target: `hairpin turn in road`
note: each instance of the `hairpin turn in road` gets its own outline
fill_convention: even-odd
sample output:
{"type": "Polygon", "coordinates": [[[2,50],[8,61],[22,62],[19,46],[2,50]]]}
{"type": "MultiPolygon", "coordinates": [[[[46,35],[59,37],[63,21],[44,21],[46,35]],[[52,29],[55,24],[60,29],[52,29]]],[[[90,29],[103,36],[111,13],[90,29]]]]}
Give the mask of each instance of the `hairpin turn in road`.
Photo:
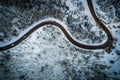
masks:
{"type": "Polygon", "coordinates": [[[103,29],[107,35],[107,37],[108,37],[106,42],[102,44],[98,45],[89,45],[83,44],[79,42],[78,42],[71,37],[70,35],[61,23],[60,23],[55,20],[50,20],[44,21],[39,24],[36,25],[21,37],[17,40],[14,42],[1,47],[0,46],[0,51],[3,51],[11,48],[19,44],[19,43],[25,39],[32,33],[39,28],[45,25],[52,24],[50,25],[54,25],[61,29],[61,30],[70,42],[76,46],[81,48],[90,49],[103,49],[112,45],[113,41],[112,35],[111,34],[104,24],[98,19],[96,15],[93,7],[92,2],[91,0],[87,0],[88,6],[91,13],[94,19],[99,26],[99,27],[103,29]]]}

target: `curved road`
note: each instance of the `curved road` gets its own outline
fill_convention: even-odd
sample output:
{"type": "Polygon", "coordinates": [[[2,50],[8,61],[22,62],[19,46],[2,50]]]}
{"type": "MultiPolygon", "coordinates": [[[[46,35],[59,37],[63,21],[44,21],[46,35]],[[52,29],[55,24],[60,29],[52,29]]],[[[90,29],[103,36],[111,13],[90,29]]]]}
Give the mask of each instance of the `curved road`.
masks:
{"type": "Polygon", "coordinates": [[[60,28],[70,42],[77,46],[81,48],[90,49],[103,49],[108,47],[112,45],[113,39],[111,34],[104,24],[102,23],[101,22],[97,17],[94,11],[93,4],[92,6],[92,1],[91,0],[87,0],[88,5],[91,13],[94,19],[99,26],[100,24],[100,28],[102,28],[104,30],[108,37],[107,41],[105,43],[98,45],[87,45],[80,43],[76,41],[72,38],[64,27],[63,25],[62,27],[62,24],[56,21],[52,20],[50,20],[44,21],[39,24],[35,26],[31,29],[29,31],[16,41],[12,43],[2,47],[0,47],[0,51],[3,51],[11,48],[17,45],[22,41],[25,39],[32,33],[39,28],[45,25],[52,24],[50,25],[54,25],[60,28]]]}

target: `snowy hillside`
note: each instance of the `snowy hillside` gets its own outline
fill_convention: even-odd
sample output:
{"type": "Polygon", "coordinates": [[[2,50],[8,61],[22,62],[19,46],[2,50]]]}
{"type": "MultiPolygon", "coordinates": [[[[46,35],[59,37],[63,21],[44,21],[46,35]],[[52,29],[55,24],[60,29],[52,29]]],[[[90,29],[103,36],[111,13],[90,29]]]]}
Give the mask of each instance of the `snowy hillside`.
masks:
{"type": "MultiPolygon", "coordinates": [[[[120,0],[92,0],[94,10],[97,16],[100,20],[107,28],[110,32],[113,38],[113,43],[111,47],[103,49],[85,49],[81,47],[76,46],[69,41],[61,29],[54,25],[45,25],[36,30],[24,40],[14,47],[4,51],[0,51],[0,80],[119,80],[120,78],[120,21],[120,14],[119,16],[120,9],[119,4],[120,6],[120,0]]],[[[17,40],[35,26],[43,21],[54,20],[63,25],[64,27],[72,37],[74,39],[80,43],[87,45],[99,45],[103,44],[107,41],[108,37],[102,28],[97,24],[92,15],[90,11],[86,0],[0,0],[0,47],[7,45],[17,40]]]]}

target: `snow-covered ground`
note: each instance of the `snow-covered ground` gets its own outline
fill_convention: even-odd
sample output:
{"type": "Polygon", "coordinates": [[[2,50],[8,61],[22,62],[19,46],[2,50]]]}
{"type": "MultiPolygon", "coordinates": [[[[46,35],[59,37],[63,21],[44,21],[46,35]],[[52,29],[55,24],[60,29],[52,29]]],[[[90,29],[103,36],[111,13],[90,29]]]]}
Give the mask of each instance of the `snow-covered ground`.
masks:
{"type": "MultiPolygon", "coordinates": [[[[70,43],[60,29],[55,26],[51,25],[46,25],[38,29],[27,38],[19,44],[16,46],[8,50],[0,52],[0,80],[24,80],[22,79],[29,80],[106,80],[104,79],[111,80],[120,79],[120,27],[119,22],[115,22],[115,20],[109,19],[105,12],[101,10],[100,6],[95,2],[99,0],[92,0],[94,4],[93,4],[97,15],[103,22],[110,31],[114,39],[114,43],[112,48],[110,52],[108,52],[105,50],[90,50],[79,48],[70,43]],[[98,16],[100,13],[103,17],[98,16]]],[[[0,5],[0,41],[0,46],[4,46],[5,45],[13,42],[23,35],[25,33],[30,30],[33,26],[39,24],[37,23],[43,22],[40,20],[50,20],[48,19],[56,20],[62,24],[67,30],[72,37],[79,42],[84,44],[91,45],[96,45],[104,43],[107,39],[107,37],[103,30],[101,30],[92,17],[89,11],[86,0],[57,0],[52,0],[47,2],[45,2],[49,5],[41,4],[43,0],[39,3],[43,6],[40,10],[38,4],[36,4],[36,6],[30,9],[24,10],[23,11],[18,7],[13,6],[5,7],[4,6],[6,5],[0,5]],[[56,3],[52,5],[55,7],[55,10],[48,7],[46,6],[50,6],[49,4],[52,4],[52,1],[56,3]],[[2,38],[6,35],[4,31],[8,32],[10,35],[7,34],[8,37],[5,37],[3,41],[2,38]],[[18,35],[16,36],[10,34],[14,33],[14,29],[18,35]],[[52,12],[57,11],[57,10],[61,12],[52,13],[52,12]],[[89,34],[89,36],[94,35],[94,37],[88,37],[89,34]],[[8,24],[5,24],[5,28],[3,28],[4,23],[8,24]],[[60,2],[58,6],[57,1],[60,2]],[[99,32],[103,32],[100,35],[99,32]],[[97,36],[98,40],[95,40],[97,36]],[[49,9],[51,9],[50,13],[49,9]],[[53,17],[55,18],[50,18],[53,17]]],[[[32,3],[34,5],[36,0],[32,3]]],[[[115,9],[114,6],[113,9],[115,9]]]]}

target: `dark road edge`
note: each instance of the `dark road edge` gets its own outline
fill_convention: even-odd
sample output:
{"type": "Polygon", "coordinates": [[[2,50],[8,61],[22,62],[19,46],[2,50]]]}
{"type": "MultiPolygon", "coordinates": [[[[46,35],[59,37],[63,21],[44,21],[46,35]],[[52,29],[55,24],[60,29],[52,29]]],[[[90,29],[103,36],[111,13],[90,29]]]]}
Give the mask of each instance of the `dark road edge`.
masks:
{"type": "Polygon", "coordinates": [[[103,49],[112,45],[113,41],[112,35],[111,34],[104,24],[98,19],[94,11],[93,4],[92,6],[92,1],[91,0],[87,0],[88,5],[91,13],[94,19],[99,26],[99,27],[103,29],[103,32],[104,30],[107,35],[107,37],[108,37],[106,42],[102,44],[98,45],[88,45],[82,44],[74,40],[69,34],[64,27],[65,26],[63,26],[59,23],[56,21],[50,20],[42,22],[39,24],[35,26],[26,33],[20,38],[16,41],[12,43],[2,47],[0,47],[0,51],[3,51],[11,48],[17,45],[25,39],[32,33],[39,28],[45,25],[52,24],[50,25],[54,25],[60,28],[69,41],[76,46],[81,48],[88,49],[103,49]]]}

